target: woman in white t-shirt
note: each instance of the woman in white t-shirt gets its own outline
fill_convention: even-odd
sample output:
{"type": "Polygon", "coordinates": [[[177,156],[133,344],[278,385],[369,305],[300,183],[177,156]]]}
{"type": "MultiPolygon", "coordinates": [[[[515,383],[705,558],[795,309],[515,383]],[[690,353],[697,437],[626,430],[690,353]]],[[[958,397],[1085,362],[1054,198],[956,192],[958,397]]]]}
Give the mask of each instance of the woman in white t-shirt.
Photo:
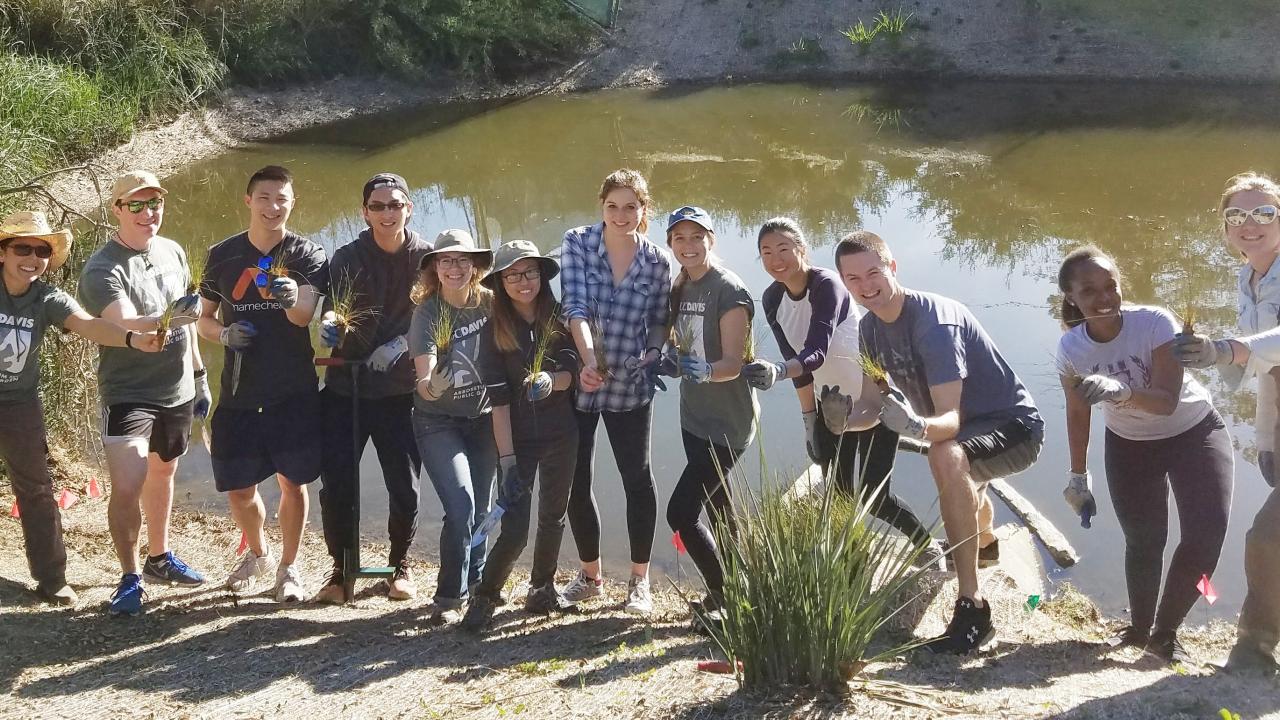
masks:
{"type": "Polygon", "coordinates": [[[1057,361],[1065,396],[1071,468],[1065,498],[1087,525],[1095,509],[1087,460],[1092,405],[1100,403],[1106,428],[1104,460],[1109,492],[1125,538],[1125,570],[1132,624],[1109,641],[1112,646],[1133,645],[1172,663],[1189,660],[1175,633],[1198,596],[1197,582],[1215,570],[1226,530],[1232,490],[1233,458],[1231,439],[1205,388],[1184,372],[1170,350],[1179,327],[1166,309],[1144,306],[1122,306],[1121,276],[1113,260],[1094,246],[1073,250],[1063,261],[1057,281],[1063,294],[1062,317],[1069,329],[1058,342],[1057,361]],[[1167,496],[1171,487],[1179,514],[1180,536],[1161,594],[1159,586],[1168,527],[1167,496]]]}

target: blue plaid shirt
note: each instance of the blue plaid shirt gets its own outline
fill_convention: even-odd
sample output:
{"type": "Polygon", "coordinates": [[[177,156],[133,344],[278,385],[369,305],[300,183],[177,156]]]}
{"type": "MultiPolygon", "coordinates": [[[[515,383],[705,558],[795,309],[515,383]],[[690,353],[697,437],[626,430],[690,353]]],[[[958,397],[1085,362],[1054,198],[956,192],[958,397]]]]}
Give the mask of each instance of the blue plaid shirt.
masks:
{"type": "Polygon", "coordinates": [[[571,229],[565,233],[560,262],[563,316],[565,320],[582,319],[596,323],[603,331],[603,337],[594,334],[595,345],[604,348],[610,374],[600,390],[593,393],[579,392],[575,401],[579,410],[591,412],[624,412],[652,401],[654,388],[645,371],[636,369],[636,363],[644,355],[649,328],[667,326],[669,318],[669,298],[672,282],[672,259],[664,250],[643,237],[622,283],[616,287],[602,236],[603,223],[571,229]]]}

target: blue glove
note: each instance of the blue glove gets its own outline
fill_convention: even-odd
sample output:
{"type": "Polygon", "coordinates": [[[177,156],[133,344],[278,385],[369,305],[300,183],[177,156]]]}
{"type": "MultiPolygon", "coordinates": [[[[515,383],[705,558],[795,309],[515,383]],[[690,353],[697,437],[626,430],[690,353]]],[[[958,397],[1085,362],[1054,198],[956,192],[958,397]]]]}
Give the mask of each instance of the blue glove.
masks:
{"type": "Polygon", "coordinates": [[[320,329],[320,339],[323,346],[329,348],[335,348],[340,343],[342,334],[342,329],[335,318],[326,318],[321,320],[320,329]]]}
{"type": "Polygon", "coordinates": [[[527,385],[526,396],[529,402],[537,402],[550,396],[554,387],[554,382],[550,373],[544,371],[536,374],[529,378],[527,385]]]}
{"type": "Polygon", "coordinates": [[[408,344],[405,335],[400,335],[375,349],[369,356],[369,366],[375,372],[385,372],[393,366],[408,350],[408,344]]]}
{"type": "Polygon", "coordinates": [[[212,405],[212,396],[208,384],[207,375],[202,374],[195,378],[195,400],[193,406],[193,417],[201,419],[207,418],[212,405]]]}
{"type": "Polygon", "coordinates": [[[1081,526],[1086,529],[1091,528],[1091,518],[1097,513],[1096,502],[1091,490],[1091,475],[1087,472],[1079,473],[1070,472],[1068,485],[1063,492],[1064,499],[1081,519],[1081,526]]]}
{"type": "Polygon", "coordinates": [[[680,376],[694,383],[705,383],[711,380],[713,369],[710,363],[703,359],[693,355],[681,356],[679,360],[680,376]]]}

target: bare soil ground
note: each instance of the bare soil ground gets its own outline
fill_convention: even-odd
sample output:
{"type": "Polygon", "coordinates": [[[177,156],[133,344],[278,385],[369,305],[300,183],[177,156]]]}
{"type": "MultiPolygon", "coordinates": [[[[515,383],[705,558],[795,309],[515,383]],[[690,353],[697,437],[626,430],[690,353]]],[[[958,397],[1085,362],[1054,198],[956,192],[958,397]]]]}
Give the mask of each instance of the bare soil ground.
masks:
{"type": "MultiPolygon", "coordinates": [[[[610,584],[608,600],[590,604],[582,614],[543,619],[522,612],[523,584],[509,586],[510,603],[497,614],[495,632],[479,640],[453,627],[432,627],[428,620],[435,571],[426,563],[418,572],[419,600],[399,603],[387,600],[376,584],[365,587],[351,607],[281,606],[265,595],[238,598],[216,586],[232,567],[239,535],[226,518],[181,513],[173,521],[175,548],[211,578],[208,587],[194,590],[151,587],[147,615],[135,618],[108,618],[103,609],[118,575],[105,522],[105,500],[83,499],[64,513],[72,585],[82,594],[79,607],[62,611],[39,605],[31,594],[18,522],[5,516],[0,522],[0,681],[9,698],[0,705],[0,717],[188,717],[665,718],[806,717],[1210,718],[1226,707],[1244,718],[1280,717],[1280,682],[1216,677],[1205,666],[1170,671],[1135,651],[1105,651],[1096,645],[1107,627],[1088,600],[1070,590],[1029,612],[1021,595],[997,573],[988,577],[986,590],[995,601],[1000,642],[980,656],[965,659],[924,657],[915,653],[871,666],[843,698],[799,690],[769,695],[741,691],[731,677],[697,671],[697,662],[715,656],[707,639],[691,631],[690,616],[675,590],[660,589],[655,616],[643,622],[621,612],[622,585],[610,584]]],[[[1220,623],[1185,635],[1194,656],[1206,660],[1224,655],[1234,632],[1220,623]]],[[[310,533],[304,549],[306,578],[314,589],[325,570],[323,543],[310,533]]],[[[939,632],[953,589],[945,586],[916,632],[939,632]]],[[[81,491],[86,476],[61,481],[81,491]]],[[[367,558],[380,558],[385,549],[369,545],[367,558]]],[[[890,640],[902,641],[910,635],[895,629],[890,640]]]]}

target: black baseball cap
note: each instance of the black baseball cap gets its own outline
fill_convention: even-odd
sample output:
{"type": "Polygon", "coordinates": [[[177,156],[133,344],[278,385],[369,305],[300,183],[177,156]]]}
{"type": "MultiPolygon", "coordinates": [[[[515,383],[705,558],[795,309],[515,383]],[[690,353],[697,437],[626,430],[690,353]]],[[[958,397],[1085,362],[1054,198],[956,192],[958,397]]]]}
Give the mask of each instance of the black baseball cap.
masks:
{"type": "Polygon", "coordinates": [[[379,173],[368,180],[363,187],[363,198],[362,203],[367,204],[371,194],[375,189],[385,188],[400,189],[407,197],[409,194],[409,188],[404,178],[397,174],[391,173],[379,173]]]}

